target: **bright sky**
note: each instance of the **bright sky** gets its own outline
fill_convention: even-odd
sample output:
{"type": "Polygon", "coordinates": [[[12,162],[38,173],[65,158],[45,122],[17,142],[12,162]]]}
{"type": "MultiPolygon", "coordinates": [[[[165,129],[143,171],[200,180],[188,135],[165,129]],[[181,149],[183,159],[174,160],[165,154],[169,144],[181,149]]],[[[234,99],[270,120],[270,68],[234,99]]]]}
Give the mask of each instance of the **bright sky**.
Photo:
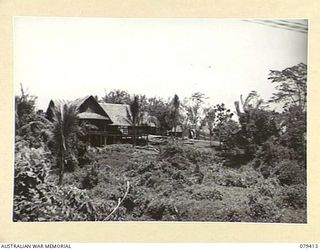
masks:
{"type": "Polygon", "coordinates": [[[307,34],[267,26],[235,19],[131,19],[95,18],[16,17],[14,29],[14,72],[15,94],[20,94],[20,82],[29,93],[38,97],[37,108],[46,109],[50,99],[60,99],[71,100],[90,94],[102,97],[106,91],[114,89],[123,89],[133,93],[168,98],[177,93],[181,99],[199,91],[205,93],[210,103],[215,104],[223,102],[230,108],[234,108],[234,101],[239,100],[240,93],[245,96],[252,90],[256,90],[266,101],[274,91],[274,86],[267,80],[269,69],[280,70],[302,62],[307,63],[307,34]]]}

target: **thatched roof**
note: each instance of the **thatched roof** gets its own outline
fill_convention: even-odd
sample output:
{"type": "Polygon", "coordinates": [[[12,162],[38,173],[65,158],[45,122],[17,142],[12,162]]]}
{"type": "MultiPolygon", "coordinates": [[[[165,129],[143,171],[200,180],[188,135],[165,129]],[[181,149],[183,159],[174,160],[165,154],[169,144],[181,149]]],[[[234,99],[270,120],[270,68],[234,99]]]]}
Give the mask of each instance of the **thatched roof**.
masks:
{"type": "Polygon", "coordinates": [[[78,108],[88,99],[92,96],[88,95],[81,98],[78,98],[70,102],[68,102],[72,105],[76,106],[78,108]]]}
{"type": "Polygon", "coordinates": [[[112,124],[112,125],[123,126],[130,126],[132,125],[129,120],[128,118],[128,114],[130,114],[130,110],[129,105],[123,104],[119,104],[103,103],[99,103],[100,105],[108,115],[113,123],[112,124]]]}
{"type": "MultiPolygon", "coordinates": [[[[89,95],[75,100],[70,102],[50,101],[49,106],[47,110],[47,117],[52,117],[52,113],[51,108],[55,107],[55,103],[67,103],[75,106],[78,110],[80,119],[89,120],[103,120],[108,121],[111,125],[120,126],[132,126],[130,119],[131,114],[129,105],[125,104],[99,103],[96,100],[92,95],[89,95]]],[[[159,127],[159,122],[156,117],[150,115],[145,111],[141,116],[140,125],[146,125],[152,127],[159,127]]]]}
{"type": "Polygon", "coordinates": [[[157,117],[149,115],[148,112],[143,112],[140,122],[140,124],[145,125],[152,127],[160,127],[160,124],[158,119],[157,118],[157,117]]]}
{"type": "Polygon", "coordinates": [[[78,116],[80,119],[97,120],[110,120],[107,117],[100,115],[96,113],[86,112],[82,112],[84,113],[79,113],[78,116]]]}
{"type": "Polygon", "coordinates": [[[52,109],[55,105],[56,104],[67,104],[75,106],[79,113],[79,115],[78,115],[80,119],[101,120],[105,120],[109,122],[110,123],[111,121],[109,116],[108,115],[92,95],[90,95],[77,99],[73,101],[60,101],[55,100],[55,101],[51,100],[50,102],[46,113],[48,118],[51,119],[52,115],[52,109]]]}

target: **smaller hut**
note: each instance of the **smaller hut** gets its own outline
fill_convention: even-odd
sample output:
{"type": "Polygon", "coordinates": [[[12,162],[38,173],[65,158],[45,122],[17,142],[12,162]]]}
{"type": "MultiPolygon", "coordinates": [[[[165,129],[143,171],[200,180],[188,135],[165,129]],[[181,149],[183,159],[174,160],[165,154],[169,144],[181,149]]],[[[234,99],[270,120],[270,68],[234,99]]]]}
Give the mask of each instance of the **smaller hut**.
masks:
{"type": "Polygon", "coordinates": [[[176,131],[173,127],[172,129],[168,131],[168,135],[170,136],[174,136],[177,137],[182,138],[184,134],[185,134],[183,129],[182,129],[181,125],[177,125],[176,127],[176,131]]]}

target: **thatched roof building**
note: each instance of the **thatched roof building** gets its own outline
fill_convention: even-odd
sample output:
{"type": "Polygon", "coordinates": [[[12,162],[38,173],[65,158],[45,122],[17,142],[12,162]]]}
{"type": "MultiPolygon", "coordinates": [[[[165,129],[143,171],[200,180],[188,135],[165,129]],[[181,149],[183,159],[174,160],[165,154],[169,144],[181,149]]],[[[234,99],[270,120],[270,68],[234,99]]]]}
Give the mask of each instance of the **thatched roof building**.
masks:
{"type": "MultiPolygon", "coordinates": [[[[90,131],[88,137],[89,143],[96,146],[100,146],[117,141],[123,138],[130,138],[134,134],[131,121],[130,120],[131,114],[129,105],[123,104],[116,104],[99,102],[92,96],[86,96],[67,103],[75,106],[79,113],[78,116],[80,121],[89,123],[95,126],[97,130],[90,131]]],[[[145,112],[141,114],[141,118],[135,132],[137,136],[146,136],[150,133],[155,133],[158,123],[156,117],[150,116],[145,112]]],[[[49,120],[52,120],[53,116],[52,108],[57,104],[66,102],[55,101],[51,100],[47,110],[46,115],[49,120]]]]}

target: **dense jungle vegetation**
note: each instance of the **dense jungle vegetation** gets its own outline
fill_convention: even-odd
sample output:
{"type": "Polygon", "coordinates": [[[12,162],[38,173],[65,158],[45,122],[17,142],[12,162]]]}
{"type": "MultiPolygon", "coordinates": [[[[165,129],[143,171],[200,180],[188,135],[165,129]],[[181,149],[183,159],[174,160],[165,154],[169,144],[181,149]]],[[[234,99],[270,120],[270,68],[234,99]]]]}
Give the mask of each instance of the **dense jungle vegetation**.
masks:
{"type": "Polygon", "coordinates": [[[134,139],[133,144],[114,144],[99,148],[89,147],[81,139],[90,128],[90,124],[79,124],[76,107],[65,103],[54,108],[54,121],[49,121],[42,112],[36,110],[36,97],[28,93],[21,87],[21,95],[15,97],[15,149],[13,221],[104,221],[117,220],[208,221],[306,223],[306,141],[307,65],[302,63],[282,70],[272,70],[269,75],[270,83],[275,85],[277,90],[269,101],[262,100],[257,92],[253,91],[246,97],[241,96],[235,103],[235,113],[223,104],[210,105],[206,103],[206,96],[200,92],[194,93],[191,97],[181,101],[178,95],[169,100],[156,97],[149,98],[144,95],[132,96],[124,90],[114,90],[107,93],[101,100],[112,103],[125,103],[130,105],[133,126],[138,125],[142,114],[146,112],[157,119],[161,136],[151,137],[149,142],[143,145],[134,139]],[[183,139],[175,137],[178,127],[195,131],[195,139],[183,139]],[[281,107],[281,111],[272,110],[268,105],[275,104],[281,107]],[[166,131],[171,129],[172,133],[168,137],[166,131]]]}

